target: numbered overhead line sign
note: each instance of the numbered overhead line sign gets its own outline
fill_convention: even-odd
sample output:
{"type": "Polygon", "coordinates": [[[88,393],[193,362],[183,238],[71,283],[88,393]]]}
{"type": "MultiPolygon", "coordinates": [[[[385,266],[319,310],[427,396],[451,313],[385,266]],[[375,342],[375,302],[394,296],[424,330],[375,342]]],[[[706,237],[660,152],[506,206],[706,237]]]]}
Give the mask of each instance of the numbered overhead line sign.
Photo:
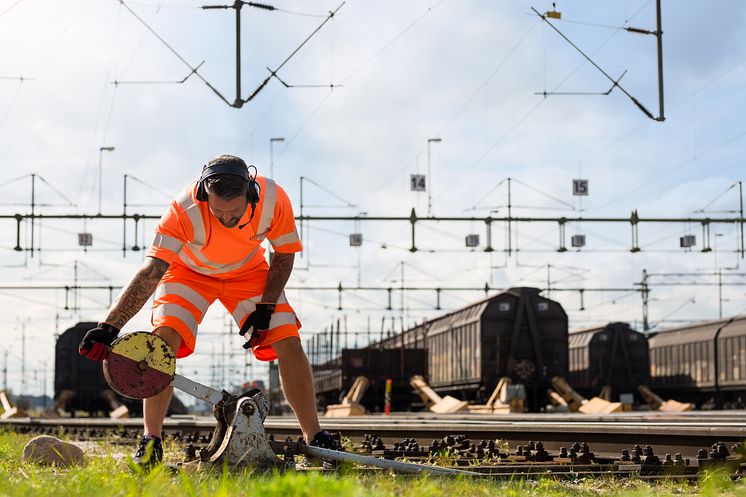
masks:
{"type": "Polygon", "coordinates": [[[588,196],[589,192],[588,180],[582,179],[573,179],[573,196],[588,196]]]}
{"type": "Polygon", "coordinates": [[[349,246],[356,247],[362,246],[363,240],[363,238],[362,233],[353,233],[349,235],[349,246]]]}
{"type": "Polygon", "coordinates": [[[79,246],[88,247],[88,246],[92,246],[93,238],[91,233],[84,232],[82,233],[78,233],[78,242],[79,246]]]}
{"type": "Polygon", "coordinates": [[[426,191],[426,175],[412,174],[410,177],[410,183],[411,191],[423,192],[426,191]]]}

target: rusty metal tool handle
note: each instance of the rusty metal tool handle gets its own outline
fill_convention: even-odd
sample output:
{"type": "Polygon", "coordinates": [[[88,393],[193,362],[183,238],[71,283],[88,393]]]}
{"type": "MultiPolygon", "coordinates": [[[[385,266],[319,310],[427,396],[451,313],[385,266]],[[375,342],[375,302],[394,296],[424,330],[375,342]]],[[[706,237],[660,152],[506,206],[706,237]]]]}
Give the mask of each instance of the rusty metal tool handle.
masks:
{"type": "Polygon", "coordinates": [[[198,399],[206,401],[212,405],[216,405],[223,400],[224,396],[222,392],[189,379],[176,373],[172,382],[172,386],[198,399]]]}

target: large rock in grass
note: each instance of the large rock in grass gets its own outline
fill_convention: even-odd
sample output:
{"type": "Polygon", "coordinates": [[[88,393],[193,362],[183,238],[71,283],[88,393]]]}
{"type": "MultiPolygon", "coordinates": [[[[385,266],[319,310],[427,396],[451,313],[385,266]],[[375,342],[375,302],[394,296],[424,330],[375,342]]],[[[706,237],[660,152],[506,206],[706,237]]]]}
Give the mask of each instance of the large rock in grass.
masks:
{"type": "Polygon", "coordinates": [[[34,438],[25,445],[23,450],[22,461],[28,461],[42,464],[63,466],[64,467],[83,463],[83,450],[71,443],[63,441],[55,437],[43,435],[34,438]]]}

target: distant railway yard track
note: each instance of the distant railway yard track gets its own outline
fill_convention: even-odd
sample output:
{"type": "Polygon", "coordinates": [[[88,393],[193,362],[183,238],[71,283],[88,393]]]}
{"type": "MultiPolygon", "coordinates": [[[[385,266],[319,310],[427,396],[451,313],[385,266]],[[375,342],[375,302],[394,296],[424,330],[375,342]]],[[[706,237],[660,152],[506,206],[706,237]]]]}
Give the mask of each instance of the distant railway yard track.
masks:
{"type": "MultiPolygon", "coordinates": [[[[744,411],[669,413],[631,413],[593,416],[568,414],[478,415],[437,415],[430,413],[401,413],[390,416],[370,415],[336,419],[322,418],[322,428],[339,433],[350,442],[352,451],[392,459],[429,462],[435,460],[494,476],[556,474],[594,474],[639,475],[647,478],[674,477],[694,478],[707,468],[725,468],[735,476],[746,474],[744,411]]],[[[133,443],[140,433],[143,420],[136,418],[116,420],[96,418],[14,418],[0,421],[0,427],[26,434],[64,434],[78,440],[109,440],[113,443],[133,443]]],[[[183,446],[185,453],[194,457],[209,441],[216,423],[212,417],[176,416],[167,418],[164,427],[165,436],[183,446]]],[[[278,442],[301,435],[295,418],[272,416],[265,421],[265,430],[278,442]]]]}

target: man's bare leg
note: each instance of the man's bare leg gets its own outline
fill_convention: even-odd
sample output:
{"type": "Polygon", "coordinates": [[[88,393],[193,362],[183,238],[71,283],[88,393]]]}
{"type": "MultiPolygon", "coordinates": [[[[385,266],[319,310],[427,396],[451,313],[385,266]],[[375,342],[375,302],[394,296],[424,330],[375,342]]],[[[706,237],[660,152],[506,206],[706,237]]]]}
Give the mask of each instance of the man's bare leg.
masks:
{"type": "MultiPolygon", "coordinates": [[[[162,426],[173,392],[173,388],[170,384],[167,388],[155,396],[143,400],[144,435],[152,435],[162,438],[162,426]]],[[[159,327],[154,332],[165,340],[174,351],[177,351],[181,343],[181,337],[175,330],[169,327],[159,327]]]]}
{"type": "Polygon", "coordinates": [[[321,431],[316,410],[316,401],[312,374],[309,362],[303,350],[300,339],[296,337],[289,337],[271,345],[277,353],[281,383],[285,397],[297,416],[304,438],[309,444],[315,434],[321,431]]]}

